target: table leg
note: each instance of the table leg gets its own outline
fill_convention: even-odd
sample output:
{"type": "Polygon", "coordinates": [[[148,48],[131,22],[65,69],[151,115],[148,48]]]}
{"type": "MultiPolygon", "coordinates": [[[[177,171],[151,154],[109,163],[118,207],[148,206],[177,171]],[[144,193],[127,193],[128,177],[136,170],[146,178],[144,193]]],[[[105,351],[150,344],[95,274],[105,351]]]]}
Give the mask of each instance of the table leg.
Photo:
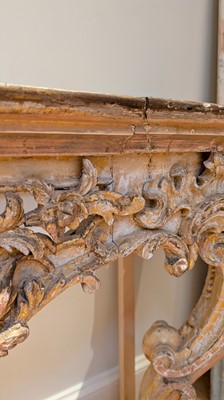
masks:
{"type": "Polygon", "coordinates": [[[193,400],[197,398],[192,384],[207,371],[219,360],[224,356],[224,338],[223,334],[224,318],[224,265],[219,266],[210,266],[204,289],[198,302],[187,321],[179,330],[170,326],[165,321],[158,321],[149,329],[144,338],[143,346],[146,357],[152,362],[143,380],[141,391],[141,400],[180,400],[193,400]]]}
{"type": "Polygon", "coordinates": [[[123,257],[118,260],[118,291],[119,325],[119,353],[120,375],[120,400],[135,400],[135,276],[134,253],[126,257],[123,257]]]}

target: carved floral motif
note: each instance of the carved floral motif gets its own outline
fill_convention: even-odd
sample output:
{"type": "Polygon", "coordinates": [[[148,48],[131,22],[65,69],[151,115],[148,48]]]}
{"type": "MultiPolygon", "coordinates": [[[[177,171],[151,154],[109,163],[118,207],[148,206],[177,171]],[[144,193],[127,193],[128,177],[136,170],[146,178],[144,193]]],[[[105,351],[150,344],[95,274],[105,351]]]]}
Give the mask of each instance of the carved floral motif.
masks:
{"type": "Polygon", "coordinates": [[[92,292],[99,287],[99,281],[94,275],[94,270],[134,251],[144,258],[151,258],[155,250],[162,246],[165,253],[165,267],[170,274],[179,276],[193,267],[199,254],[211,269],[202,297],[189,319],[180,330],[170,327],[164,322],[157,322],[147,333],[144,339],[144,351],[152,363],[150,379],[146,376],[147,386],[143,381],[142,400],[166,398],[176,392],[184,399],[194,399],[195,393],[187,376],[194,376],[218,350],[223,349],[224,301],[223,277],[224,243],[224,158],[222,154],[214,153],[201,165],[201,172],[195,173],[178,163],[174,164],[166,174],[158,179],[151,178],[143,184],[141,195],[132,192],[124,195],[112,190],[110,186],[99,184],[97,170],[90,160],[84,158],[82,173],[78,185],[70,188],[59,188],[51,183],[36,179],[24,181],[18,190],[17,186],[1,185],[1,191],[5,194],[6,206],[0,218],[0,356],[6,355],[9,350],[28,336],[29,332],[27,321],[50,301],[72,284],[80,282],[85,292],[92,292]],[[25,213],[20,191],[30,192],[37,204],[37,208],[25,213]],[[126,222],[131,220],[134,227],[114,237],[113,230],[117,220],[126,222]],[[211,318],[206,318],[207,308],[212,307],[213,311],[211,318]],[[45,233],[36,232],[34,227],[43,228],[45,233]],[[214,317],[218,321],[214,327],[214,317]],[[213,334],[209,333],[211,326],[213,334]]]}

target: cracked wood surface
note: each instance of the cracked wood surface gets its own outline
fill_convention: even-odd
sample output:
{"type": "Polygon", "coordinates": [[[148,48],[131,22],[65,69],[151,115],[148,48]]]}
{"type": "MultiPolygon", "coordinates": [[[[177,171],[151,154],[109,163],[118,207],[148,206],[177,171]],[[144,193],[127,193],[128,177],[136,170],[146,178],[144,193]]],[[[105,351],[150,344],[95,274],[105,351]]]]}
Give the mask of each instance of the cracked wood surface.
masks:
{"type": "Polygon", "coordinates": [[[0,85],[0,155],[5,156],[21,157],[25,156],[88,155],[95,155],[155,152],[168,152],[211,151],[223,149],[224,107],[215,104],[168,100],[146,97],[135,98],[47,89],[37,89],[12,86],[0,85]]]}

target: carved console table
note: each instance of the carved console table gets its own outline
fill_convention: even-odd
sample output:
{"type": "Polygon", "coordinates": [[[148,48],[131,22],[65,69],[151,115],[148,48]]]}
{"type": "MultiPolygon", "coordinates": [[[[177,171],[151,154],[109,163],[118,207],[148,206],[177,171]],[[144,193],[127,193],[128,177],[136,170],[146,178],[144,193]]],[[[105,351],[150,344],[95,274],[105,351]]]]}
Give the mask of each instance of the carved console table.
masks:
{"type": "Polygon", "coordinates": [[[5,209],[0,218],[0,356],[5,356],[11,348],[26,339],[29,333],[28,322],[31,317],[68,287],[80,282],[85,292],[92,292],[99,287],[99,282],[94,273],[96,269],[133,252],[147,259],[151,258],[155,250],[162,246],[165,253],[165,267],[168,273],[177,277],[193,267],[199,255],[210,267],[204,290],[198,303],[186,323],[178,330],[161,321],[155,323],[146,334],[143,341],[144,351],[151,364],[142,383],[141,400],[175,399],[190,400],[196,398],[192,383],[224,355],[223,323],[224,319],[224,233],[224,108],[217,105],[144,98],[128,98],[40,89],[0,86],[0,190],[6,201],[5,209]],[[23,201],[24,193],[32,196],[34,205],[32,209],[26,210],[23,201]]]}

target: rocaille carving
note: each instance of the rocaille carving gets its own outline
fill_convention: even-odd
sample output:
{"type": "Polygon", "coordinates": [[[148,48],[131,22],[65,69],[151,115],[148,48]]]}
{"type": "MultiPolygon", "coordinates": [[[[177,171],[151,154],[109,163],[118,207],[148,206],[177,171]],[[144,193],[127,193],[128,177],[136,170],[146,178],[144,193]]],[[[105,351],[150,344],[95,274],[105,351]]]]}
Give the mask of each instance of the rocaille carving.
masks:
{"type": "Polygon", "coordinates": [[[199,254],[211,267],[202,296],[187,322],[178,330],[161,321],[156,323],[145,335],[143,347],[146,355],[151,360],[150,373],[143,382],[141,398],[144,400],[164,398],[177,395],[183,399],[192,399],[196,396],[191,381],[199,369],[204,367],[217,352],[223,349],[224,299],[223,277],[224,245],[224,156],[219,153],[213,153],[201,166],[201,172],[195,174],[184,165],[174,164],[166,174],[158,179],[150,178],[143,184],[141,195],[134,192],[123,195],[111,189],[111,185],[106,182],[100,184],[97,174],[97,170],[90,160],[83,159],[82,173],[78,184],[74,187],[62,188],[46,181],[34,179],[25,181],[19,185],[1,185],[0,190],[5,195],[6,207],[0,218],[0,356],[6,355],[11,348],[25,339],[29,333],[27,323],[29,319],[50,301],[72,284],[79,282],[87,293],[98,289],[99,281],[94,275],[94,270],[133,251],[145,258],[151,258],[155,250],[162,246],[165,253],[165,266],[170,275],[179,276],[193,267],[199,254]],[[134,227],[114,237],[113,230],[117,220],[131,219],[134,227]],[[36,209],[25,212],[20,192],[29,192],[37,203],[36,209]],[[43,228],[40,233],[37,228],[43,228]]]}

